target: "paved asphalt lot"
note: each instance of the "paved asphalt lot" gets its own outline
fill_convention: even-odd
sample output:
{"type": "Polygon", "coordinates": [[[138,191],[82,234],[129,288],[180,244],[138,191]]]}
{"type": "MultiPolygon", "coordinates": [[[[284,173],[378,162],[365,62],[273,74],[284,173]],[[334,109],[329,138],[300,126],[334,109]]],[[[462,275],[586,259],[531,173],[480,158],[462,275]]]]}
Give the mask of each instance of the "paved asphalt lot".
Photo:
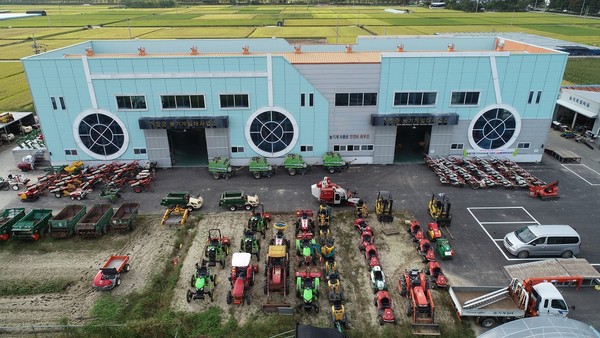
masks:
{"type": "MultiPolygon", "coordinates": [[[[560,179],[559,192],[561,198],[557,201],[542,201],[528,197],[527,190],[485,189],[457,188],[440,185],[435,175],[424,163],[391,165],[352,166],[347,172],[328,175],[322,167],[316,167],[308,175],[291,177],[282,170],[270,179],[252,179],[246,170],[228,180],[213,180],[206,168],[183,168],[158,170],[155,191],[136,194],[128,189],[123,195],[123,200],[140,201],[142,213],[162,213],[160,199],[169,191],[185,190],[203,196],[205,203],[202,212],[230,212],[218,207],[218,197],[223,190],[242,189],[248,193],[256,193],[269,212],[289,212],[297,209],[316,208],[318,204],[310,192],[310,185],[329,175],[333,182],[357,192],[372,207],[378,190],[390,190],[395,198],[394,211],[406,210],[411,212],[424,224],[430,220],[426,208],[432,193],[445,192],[451,197],[453,221],[449,229],[454,238],[451,243],[457,254],[452,261],[443,262],[443,268],[450,276],[450,283],[457,285],[503,285],[510,281],[502,266],[528,261],[518,259],[503,251],[501,240],[506,233],[532,222],[543,224],[569,224],[578,230],[583,240],[580,256],[599,268],[600,264],[600,251],[595,249],[596,243],[600,243],[600,233],[596,230],[600,220],[600,150],[588,148],[582,144],[559,137],[557,131],[551,131],[546,147],[561,145],[570,149],[582,157],[581,165],[564,165],[546,154],[541,163],[521,165],[527,170],[548,183],[560,179]]],[[[577,306],[570,316],[600,328],[597,298],[600,294],[596,291],[589,289],[575,293],[571,290],[564,290],[568,304],[577,306]]],[[[31,204],[21,203],[13,191],[0,192],[0,207],[51,208],[58,212],[70,200],[49,195],[31,204]]],[[[18,173],[7,145],[1,147],[0,161],[4,170],[0,169],[0,176],[6,177],[8,173],[18,173]]],[[[99,202],[98,193],[94,191],[85,203],[90,205],[99,202]]],[[[43,172],[31,172],[27,176],[38,177],[43,172]]]]}

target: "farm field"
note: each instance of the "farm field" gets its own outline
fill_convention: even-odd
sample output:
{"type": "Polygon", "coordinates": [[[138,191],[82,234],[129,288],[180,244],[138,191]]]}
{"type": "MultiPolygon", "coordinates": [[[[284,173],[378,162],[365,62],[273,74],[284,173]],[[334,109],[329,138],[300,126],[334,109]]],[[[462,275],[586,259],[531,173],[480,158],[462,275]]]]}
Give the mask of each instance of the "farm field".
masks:
{"type": "MultiPolygon", "coordinates": [[[[34,42],[38,47],[38,51],[50,50],[92,39],[160,39],[225,38],[251,38],[280,37],[292,39],[311,39],[333,43],[346,44],[353,43],[360,35],[415,35],[460,32],[522,32],[593,45],[600,46],[600,19],[543,13],[467,13],[448,10],[432,10],[414,7],[394,7],[394,9],[411,9],[409,14],[396,14],[385,11],[389,7],[340,6],[194,6],[182,8],[116,9],[105,6],[44,6],[47,16],[0,21],[0,61],[17,61],[21,58],[34,54],[34,42]],[[284,24],[280,28],[278,22],[284,24]]],[[[33,110],[33,105],[27,87],[13,81],[22,81],[26,77],[7,73],[3,66],[0,70],[0,81],[15,83],[2,91],[0,98],[0,111],[33,110]]],[[[14,12],[23,12],[31,8],[27,6],[10,5],[1,8],[14,12]]],[[[570,78],[569,82],[587,81],[588,77],[566,76],[570,78]]]]}

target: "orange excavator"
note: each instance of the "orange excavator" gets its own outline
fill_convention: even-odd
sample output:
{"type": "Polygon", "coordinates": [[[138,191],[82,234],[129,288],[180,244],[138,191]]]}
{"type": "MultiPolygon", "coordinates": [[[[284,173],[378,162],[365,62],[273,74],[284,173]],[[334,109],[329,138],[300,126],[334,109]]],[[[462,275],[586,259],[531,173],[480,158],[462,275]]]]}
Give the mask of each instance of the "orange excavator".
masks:
{"type": "Polygon", "coordinates": [[[559,181],[557,179],[556,181],[546,185],[529,185],[529,197],[538,197],[543,200],[559,200],[558,189],[558,185],[559,181]]]}

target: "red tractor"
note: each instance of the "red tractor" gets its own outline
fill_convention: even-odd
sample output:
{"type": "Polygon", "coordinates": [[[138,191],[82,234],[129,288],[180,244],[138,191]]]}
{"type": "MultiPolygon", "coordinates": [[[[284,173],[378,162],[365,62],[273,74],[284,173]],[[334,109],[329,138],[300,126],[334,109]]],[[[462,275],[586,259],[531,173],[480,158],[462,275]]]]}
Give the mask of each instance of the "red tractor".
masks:
{"type": "Polygon", "coordinates": [[[323,179],[315,184],[311,185],[311,191],[312,195],[318,199],[322,204],[333,205],[348,205],[353,206],[358,203],[359,199],[357,193],[346,189],[341,187],[336,184],[331,182],[329,177],[324,177],[323,179]]]}
{"type": "Polygon", "coordinates": [[[313,219],[310,217],[313,217],[313,210],[296,210],[296,215],[298,218],[295,224],[295,233],[297,238],[306,238],[310,233],[310,238],[314,237],[315,231],[315,225],[313,219]]]}
{"type": "Polygon", "coordinates": [[[430,241],[425,238],[421,238],[419,241],[417,249],[418,254],[421,256],[424,263],[429,262],[435,261],[435,254],[434,249],[430,242],[430,241]]]}
{"type": "Polygon", "coordinates": [[[543,200],[555,200],[559,199],[558,190],[558,185],[559,181],[558,180],[554,182],[546,185],[529,185],[529,197],[538,197],[543,200]]]}
{"type": "Polygon", "coordinates": [[[231,276],[228,278],[231,284],[232,290],[228,291],[226,300],[228,304],[242,305],[245,301],[249,306],[251,303],[251,294],[250,289],[254,284],[254,276],[258,271],[258,265],[250,265],[251,253],[243,253],[237,252],[233,254],[232,261],[231,276]]]}
{"type": "Polygon", "coordinates": [[[389,291],[378,291],[374,299],[374,304],[377,308],[377,314],[378,320],[380,325],[384,325],[386,323],[390,323],[395,324],[396,322],[392,306],[392,300],[388,292],[389,291]]]}
{"type": "Polygon", "coordinates": [[[371,271],[371,269],[375,266],[380,266],[378,251],[375,245],[369,245],[365,247],[365,258],[366,262],[368,265],[368,270],[371,271]]]}
{"type": "Polygon", "coordinates": [[[365,220],[362,218],[357,218],[356,220],[355,218],[354,224],[359,234],[361,234],[366,231],[368,231],[372,233],[372,230],[365,220]]]}
{"type": "Polygon", "coordinates": [[[403,277],[398,282],[398,289],[400,294],[407,297],[408,301],[406,309],[407,316],[412,317],[412,333],[420,335],[426,334],[429,335],[440,335],[438,324],[434,322],[435,307],[429,287],[429,282],[424,273],[417,269],[405,270],[403,277]]]}
{"type": "Polygon", "coordinates": [[[375,244],[374,243],[374,237],[371,231],[369,230],[370,231],[366,231],[362,232],[360,242],[358,246],[358,247],[360,251],[364,251],[367,246],[375,244]]]}
{"type": "Polygon", "coordinates": [[[279,245],[284,246],[286,247],[286,251],[289,251],[290,244],[289,240],[285,237],[284,231],[287,227],[287,223],[283,222],[277,222],[273,227],[276,231],[276,233],[274,237],[270,240],[270,245],[279,245]]]}
{"type": "Polygon", "coordinates": [[[430,283],[431,288],[437,287],[442,288],[448,288],[447,280],[441,268],[440,264],[436,261],[431,261],[433,262],[428,262],[427,267],[428,268],[425,272],[426,275],[429,275],[430,283]]]}
{"type": "Polygon", "coordinates": [[[418,242],[420,239],[424,238],[421,226],[418,220],[412,220],[409,225],[409,227],[408,231],[410,234],[413,242],[418,242]]]}
{"type": "Polygon", "coordinates": [[[431,241],[435,241],[439,238],[442,238],[442,234],[440,229],[439,228],[437,223],[433,222],[432,222],[428,224],[428,231],[427,229],[428,239],[431,241]]]}
{"type": "Polygon", "coordinates": [[[289,294],[290,281],[289,278],[289,270],[290,270],[288,254],[285,246],[279,245],[272,245],[268,247],[267,259],[265,266],[265,277],[264,294],[269,295],[274,292],[280,293],[284,295],[289,294]]]}

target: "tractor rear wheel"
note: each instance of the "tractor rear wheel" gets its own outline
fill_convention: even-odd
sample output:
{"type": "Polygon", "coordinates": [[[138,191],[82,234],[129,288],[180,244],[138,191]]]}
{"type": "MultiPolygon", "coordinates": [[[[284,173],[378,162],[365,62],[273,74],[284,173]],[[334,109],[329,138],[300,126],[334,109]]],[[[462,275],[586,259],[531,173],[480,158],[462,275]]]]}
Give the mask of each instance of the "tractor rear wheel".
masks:
{"type": "Polygon", "coordinates": [[[232,297],[231,291],[228,291],[226,298],[226,302],[228,305],[232,304],[233,300],[233,295],[232,297]]]}
{"type": "Polygon", "coordinates": [[[385,323],[382,317],[379,317],[379,322],[380,326],[383,326],[385,323]]]}
{"type": "Polygon", "coordinates": [[[190,282],[190,286],[193,288],[195,285],[195,276],[193,275],[192,274],[190,282]]]}
{"type": "Polygon", "coordinates": [[[406,310],[406,315],[408,316],[412,316],[414,311],[412,304],[408,304],[406,310]]]}
{"type": "Polygon", "coordinates": [[[214,302],[214,291],[210,291],[210,298],[211,302],[214,302]]]}
{"type": "Polygon", "coordinates": [[[217,286],[218,282],[218,278],[216,274],[214,275],[213,276],[213,281],[215,286],[217,286]]]}
{"type": "Polygon", "coordinates": [[[319,310],[319,306],[316,304],[313,305],[315,314],[318,314],[320,309],[319,310]]]}
{"type": "Polygon", "coordinates": [[[190,303],[193,297],[193,293],[188,288],[186,295],[186,300],[189,304],[190,303]]]}
{"type": "Polygon", "coordinates": [[[292,168],[291,168],[288,170],[289,174],[289,175],[294,176],[298,173],[297,172],[296,169],[292,168]]]}
{"type": "Polygon", "coordinates": [[[259,172],[255,172],[253,175],[254,178],[256,179],[260,179],[261,177],[261,173],[259,172]]]}
{"type": "Polygon", "coordinates": [[[263,290],[264,294],[266,295],[268,291],[267,281],[265,281],[265,284],[263,290]]]}
{"type": "Polygon", "coordinates": [[[336,173],[334,172],[336,171],[335,168],[331,167],[330,167],[329,166],[328,171],[330,174],[336,173]]]}
{"type": "Polygon", "coordinates": [[[252,298],[250,294],[249,293],[246,297],[246,301],[247,305],[251,305],[252,298]]]}
{"type": "Polygon", "coordinates": [[[220,174],[216,172],[212,174],[213,178],[213,179],[218,180],[220,178],[220,174]]]}
{"type": "Polygon", "coordinates": [[[126,272],[128,272],[132,269],[131,268],[129,264],[126,264],[124,268],[125,273],[126,272]]]}

